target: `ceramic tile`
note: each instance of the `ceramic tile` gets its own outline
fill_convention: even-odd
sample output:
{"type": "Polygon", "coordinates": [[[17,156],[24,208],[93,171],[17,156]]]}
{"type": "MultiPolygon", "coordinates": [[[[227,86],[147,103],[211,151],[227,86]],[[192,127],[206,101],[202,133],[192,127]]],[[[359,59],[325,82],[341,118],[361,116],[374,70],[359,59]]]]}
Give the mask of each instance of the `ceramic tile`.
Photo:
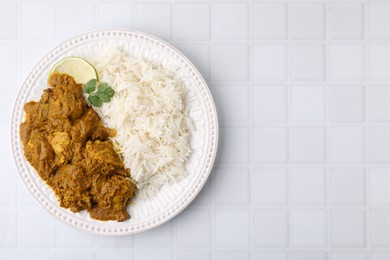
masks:
{"type": "Polygon", "coordinates": [[[239,39],[243,40],[247,39],[248,33],[248,8],[246,4],[218,4],[214,5],[214,35],[216,39],[221,40],[234,40],[239,39]]]}
{"type": "Polygon", "coordinates": [[[1,249],[6,248],[15,248],[17,245],[18,236],[17,235],[17,212],[13,210],[14,211],[8,210],[8,211],[1,209],[0,210],[0,227],[2,231],[2,236],[0,236],[0,247],[1,249]]]}
{"type": "Polygon", "coordinates": [[[56,30],[56,23],[57,19],[56,14],[56,5],[49,3],[22,3],[20,9],[20,21],[21,35],[22,39],[31,40],[40,40],[44,42],[49,41],[53,41],[57,33],[56,30]]]}
{"type": "Polygon", "coordinates": [[[389,18],[390,10],[390,4],[388,3],[370,3],[367,7],[369,11],[368,13],[370,18],[369,21],[369,28],[368,26],[370,38],[375,39],[390,39],[390,34],[387,29],[386,29],[389,24],[390,26],[390,16],[389,18]]]}
{"type": "Polygon", "coordinates": [[[249,134],[248,129],[244,128],[224,128],[226,129],[221,129],[220,134],[220,141],[221,139],[220,146],[221,152],[217,155],[216,162],[217,165],[244,164],[248,162],[249,158],[249,134]]]}
{"type": "Polygon", "coordinates": [[[364,51],[362,45],[342,44],[337,45],[335,44],[330,46],[330,76],[331,80],[340,81],[348,81],[361,80],[363,77],[363,61],[364,51]]]}
{"type": "Polygon", "coordinates": [[[97,22],[98,26],[103,28],[124,27],[122,28],[130,27],[134,26],[135,22],[135,11],[136,9],[134,4],[128,3],[102,3],[98,5],[97,10],[98,17],[97,22]]]}
{"type": "Polygon", "coordinates": [[[214,226],[215,232],[215,245],[218,247],[246,247],[250,244],[249,225],[249,212],[244,210],[216,210],[215,215],[215,222],[214,226]],[[236,223],[233,226],[232,223],[236,223]],[[235,236],[231,236],[232,233],[235,236]]]}
{"type": "Polygon", "coordinates": [[[362,122],[364,118],[365,101],[364,100],[364,90],[363,86],[353,86],[337,85],[335,86],[331,86],[328,88],[329,112],[329,117],[332,122],[343,123],[351,123],[362,122]]]}
{"type": "Polygon", "coordinates": [[[95,27],[95,16],[94,18],[95,13],[90,11],[96,7],[92,4],[76,3],[78,4],[62,4],[60,7],[59,28],[58,30],[60,39],[65,40],[73,36],[73,35],[77,35],[83,32],[93,30],[95,27]],[[69,19],[69,14],[72,13],[71,19],[69,19]]]}
{"type": "Polygon", "coordinates": [[[325,158],[325,130],[321,127],[295,127],[291,128],[290,141],[290,157],[293,162],[300,163],[319,163],[324,162],[325,158]]]}
{"type": "Polygon", "coordinates": [[[329,39],[344,40],[357,40],[362,38],[364,33],[363,26],[364,18],[364,6],[360,3],[335,3],[327,4],[327,13],[328,35],[329,39]]]}
{"type": "Polygon", "coordinates": [[[362,162],[364,158],[364,151],[363,138],[364,132],[362,128],[358,127],[333,127],[330,132],[330,161],[337,163],[345,163],[362,162]]]}
{"type": "MultiPolygon", "coordinates": [[[[294,247],[323,247],[326,242],[326,216],[325,211],[317,210],[296,210],[291,212],[290,220],[291,238],[291,242],[294,247]]],[[[297,259],[307,259],[298,257],[297,259]]],[[[296,257],[292,258],[295,259],[296,257]]]]}
{"type": "Polygon", "coordinates": [[[216,81],[247,81],[249,77],[248,68],[248,49],[246,45],[242,44],[229,45],[227,44],[219,44],[214,46],[213,54],[214,52],[213,60],[212,79],[216,81]],[[226,55],[227,52],[230,55],[226,55]]]}
{"type": "Polygon", "coordinates": [[[323,45],[317,44],[295,44],[290,46],[290,61],[291,79],[298,81],[319,81],[324,80],[325,76],[325,50],[323,45]]]}
{"type": "Polygon", "coordinates": [[[329,174],[328,183],[329,181],[330,203],[334,205],[362,205],[365,203],[366,193],[366,180],[364,170],[361,168],[331,168],[329,174]]]}
{"type": "Polygon", "coordinates": [[[288,135],[286,128],[278,127],[265,127],[261,128],[254,128],[254,158],[255,162],[260,163],[282,163],[287,161],[288,135]]]}
{"type": "Polygon", "coordinates": [[[0,19],[0,40],[13,40],[17,38],[17,32],[18,34],[17,27],[17,23],[18,13],[17,4],[15,3],[0,3],[0,14],[1,12],[0,19]]]}
{"type": "Polygon", "coordinates": [[[384,86],[380,85],[372,85],[368,87],[367,93],[367,97],[368,101],[367,100],[368,116],[370,121],[375,122],[390,122],[390,105],[387,101],[387,98],[390,98],[390,88],[384,84],[384,86]]]}
{"type": "Polygon", "coordinates": [[[390,211],[388,210],[372,210],[370,214],[370,242],[372,246],[387,247],[390,245],[390,236],[388,231],[390,230],[390,211]]]}
{"type": "Polygon", "coordinates": [[[279,85],[269,85],[265,86],[255,86],[253,92],[253,114],[255,122],[264,123],[281,123],[286,122],[287,118],[287,90],[285,86],[279,85]]]}
{"type": "Polygon", "coordinates": [[[142,3],[137,6],[137,29],[157,36],[165,40],[168,40],[172,38],[172,8],[170,4],[160,3],[142,3]],[[155,26],[156,22],[159,26],[155,26]]]}
{"type": "Polygon", "coordinates": [[[291,119],[295,122],[323,122],[325,119],[325,112],[326,108],[325,101],[325,89],[321,86],[301,86],[295,85],[291,87],[291,119]]]}
{"type": "Polygon", "coordinates": [[[333,210],[330,215],[330,224],[331,222],[330,233],[331,245],[335,247],[363,247],[365,244],[365,228],[366,230],[365,221],[365,212],[360,210],[333,210]]]}
{"type": "Polygon", "coordinates": [[[57,242],[57,238],[56,221],[54,217],[49,214],[42,208],[37,208],[35,209],[23,209],[19,211],[18,222],[18,233],[19,237],[18,241],[19,245],[23,248],[52,248],[56,247],[57,242]]]}
{"type": "Polygon", "coordinates": [[[216,96],[215,101],[217,109],[219,112],[218,116],[221,124],[238,124],[249,121],[249,108],[250,104],[248,102],[250,96],[249,87],[244,85],[245,86],[235,85],[221,85],[217,84],[213,89],[216,96]]]}
{"type": "Polygon", "coordinates": [[[254,3],[251,9],[252,14],[251,19],[252,36],[254,39],[277,40],[281,40],[286,38],[287,26],[286,27],[287,13],[286,3],[254,3]]]}
{"type": "Polygon", "coordinates": [[[257,168],[253,170],[252,178],[253,186],[253,196],[252,198],[255,204],[259,204],[278,205],[287,203],[288,191],[288,178],[287,171],[281,167],[281,169],[275,168],[257,168]]]}
{"type": "Polygon", "coordinates": [[[319,3],[304,3],[306,4],[297,3],[289,6],[289,35],[291,39],[298,40],[320,40],[324,38],[324,6],[319,3]]]}
{"type": "Polygon", "coordinates": [[[369,173],[370,179],[369,183],[370,191],[370,202],[374,205],[381,205],[386,204],[390,205],[390,199],[388,196],[390,193],[387,187],[389,187],[386,185],[390,184],[390,169],[388,168],[374,168],[370,170],[370,175],[369,173]]]}
{"type": "Polygon", "coordinates": [[[239,205],[248,205],[249,203],[250,184],[249,171],[248,169],[235,169],[217,168],[214,173],[214,200],[216,205],[230,205],[234,204],[239,205]],[[238,193],[232,192],[232,190],[237,190],[235,189],[242,191],[238,193]]]}
{"type": "Polygon", "coordinates": [[[387,68],[390,67],[390,45],[384,44],[373,44],[369,46],[368,51],[369,54],[368,59],[368,70],[369,68],[368,76],[373,80],[386,80],[390,79],[390,74],[387,68]]]}
{"type": "Polygon", "coordinates": [[[288,214],[286,211],[276,210],[257,210],[254,214],[254,236],[253,240],[256,247],[286,247],[288,244],[288,214]]]}
{"type": "Polygon", "coordinates": [[[197,4],[180,4],[182,3],[176,5],[176,16],[174,17],[175,29],[176,34],[174,39],[187,40],[209,40],[211,31],[210,10],[210,5],[201,3],[197,4]],[[196,26],[193,25],[196,24],[196,26]]]}
{"type": "Polygon", "coordinates": [[[290,175],[291,181],[290,180],[291,188],[290,186],[291,195],[291,199],[294,204],[301,205],[309,204],[312,205],[320,205],[325,203],[325,192],[326,188],[325,181],[325,170],[321,168],[294,168],[290,171],[290,175]]]}
{"type": "Polygon", "coordinates": [[[181,247],[210,247],[211,243],[211,236],[210,231],[212,223],[211,220],[211,215],[208,210],[192,209],[188,209],[180,215],[175,222],[177,228],[177,245],[181,247]],[[194,220],[198,224],[194,225],[194,220]]]}
{"type": "Polygon", "coordinates": [[[255,81],[281,81],[285,80],[286,76],[286,46],[284,45],[269,44],[265,45],[255,45],[253,48],[253,77],[255,81]]]}

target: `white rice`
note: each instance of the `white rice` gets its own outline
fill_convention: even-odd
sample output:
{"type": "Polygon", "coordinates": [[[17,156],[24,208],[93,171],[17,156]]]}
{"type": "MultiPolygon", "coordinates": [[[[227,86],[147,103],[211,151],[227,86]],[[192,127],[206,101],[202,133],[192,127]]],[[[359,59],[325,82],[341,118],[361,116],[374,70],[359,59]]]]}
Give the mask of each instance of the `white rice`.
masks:
{"type": "Polygon", "coordinates": [[[131,175],[138,185],[140,198],[147,198],[153,195],[165,184],[176,182],[183,178],[186,174],[185,167],[190,154],[190,135],[192,127],[192,123],[188,115],[188,109],[185,102],[186,94],[182,81],[177,78],[175,70],[172,66],[164,66],[157,62],[131,57],[118,48],[111,48],[94,62],[101,82],[106,82],[115,90],[115,94],[109,103],[104,103],[101,107],[96,109],[106,126],[116,130],[117,134],[113,139],[123,156],[125,166],[130,169],[131,175]]]}

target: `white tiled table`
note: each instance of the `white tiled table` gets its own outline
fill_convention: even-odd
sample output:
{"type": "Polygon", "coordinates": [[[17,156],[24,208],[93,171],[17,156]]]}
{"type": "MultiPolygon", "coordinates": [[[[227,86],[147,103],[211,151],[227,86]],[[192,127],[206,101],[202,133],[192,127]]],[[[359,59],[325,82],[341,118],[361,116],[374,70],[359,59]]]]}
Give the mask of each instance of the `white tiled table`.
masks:
{"type": "Polygon", "coordinates": [[[184,259],[249,260],[390,260],[390,1],[194,1],[84,1],[0,1],[0,128],[3,139],[0,151],[0,259],[84,259],[142,259],[175,260],[184,259]],[[198,67],[208,82],[216,102],[220,120],[220,146],[215,168],[200,195],[182,214],[158,228],[138,235],[119,237],[102,237],[83,233],[55,219],[35,202],[19,179],[11,157],[9,130],[11,109],[17,89],[35,62],[52,48],[71,36],[84,31],[114,27],[138,29],[154,34],[171,43],[186,54],[198,67]]]}

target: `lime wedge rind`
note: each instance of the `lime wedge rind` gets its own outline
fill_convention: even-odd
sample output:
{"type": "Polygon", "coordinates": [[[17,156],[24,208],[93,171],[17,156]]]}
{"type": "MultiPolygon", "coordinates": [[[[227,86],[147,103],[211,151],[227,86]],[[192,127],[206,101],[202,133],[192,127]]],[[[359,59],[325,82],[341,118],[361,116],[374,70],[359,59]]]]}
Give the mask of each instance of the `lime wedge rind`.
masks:
{"type": "Polygon", "coordinates": [[[99,80],[97,71],[91,63],[85,59],[81,57],[74,56],[70,56],[62,59],[55,64],[53,66],[49,74],[49,78],[54,73],[67,74],[71,76],[75,79],[76,83],[83,84],[87,83],[89,80],[94,79],[99,80]]]}

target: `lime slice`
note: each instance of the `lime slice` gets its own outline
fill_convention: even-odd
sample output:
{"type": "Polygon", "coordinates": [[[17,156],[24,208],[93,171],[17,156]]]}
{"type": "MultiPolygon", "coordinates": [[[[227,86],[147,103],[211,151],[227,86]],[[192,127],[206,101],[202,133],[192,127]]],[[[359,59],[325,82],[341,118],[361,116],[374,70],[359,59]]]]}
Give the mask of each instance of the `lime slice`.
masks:
{"type": "Polygon", "coordinates": [[[98,80],[98,74],[96,70],[93,65],[83,58],[79,57],[65,57],[55,64],[51,70],[49,74],[49,78],[54,73],[68,74],[73,77],[78,84],[86,84],[89,80],[94,79],[98,80]]]}

